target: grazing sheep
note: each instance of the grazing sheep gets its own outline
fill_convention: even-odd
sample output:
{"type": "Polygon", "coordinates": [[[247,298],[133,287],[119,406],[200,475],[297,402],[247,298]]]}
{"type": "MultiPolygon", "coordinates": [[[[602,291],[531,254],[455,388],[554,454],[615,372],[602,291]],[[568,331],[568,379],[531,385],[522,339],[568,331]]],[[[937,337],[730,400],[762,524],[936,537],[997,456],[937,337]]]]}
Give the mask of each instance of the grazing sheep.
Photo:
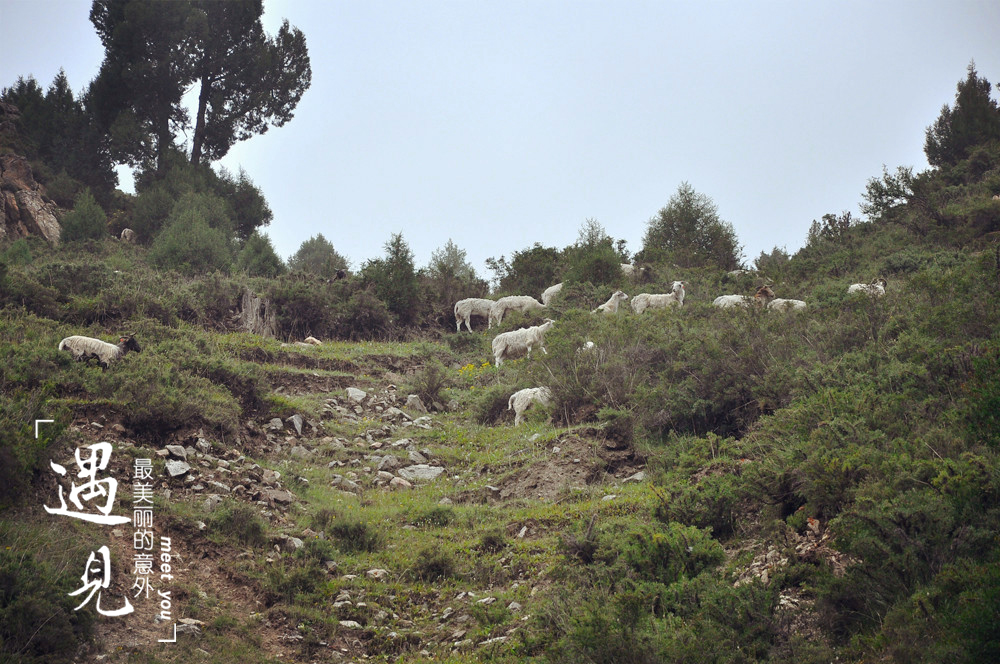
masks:
{"type": "Polygon", "coordinates": [[[594,309],[591,313],[595,313],[601,311],[607,314],[616,314],[618,311],[620,303],[629,298],[628,295],[619,290],[612,294],[608,301],[594,309]]]}
{"type": "Polygon", "coordinates": [[[551,392],[548,387],[535,387],[522,389],[512,394],[508,402],[508,410],[514,409],[515,413],[515,417],[514,426],[518,426],[523,419],[523,414],[535,401],[545,408],[551,404],[551,392]]]}
{"type": "Polygon", "coordinates": [[[634,280],[638,279],[644,276],[647,271],[647,267],[637,267],[627,263],[621,263],[620,268],[623,275],[634,280]]]}
{"type": "Polygon", "coordinates": [[[717,297],[713,302],[714,306],[721,308],[746,307],[756,304],[760,306],[766,306],[774,297],[774,292],[766,285],[758,288],[758,289],[753,297],[741,295],[725,295],[717,297]]]}
{"type": "Polygon", "coordinates": [[[992,196],[992,200],[996,200],[1000,201],[1000,194],[999,194],[992,196]]]}
{"type": "Polygon", "coordinates": [[[766,306],[770,309],[785,311],[797,311],[804,310],[808,307],[805,301],[793,299],[774,298],[768,302],[766,306]]]}
{"type": "Polygon", "coordinates": [[[497,369],[501,365],[503,360],[519,355],[526,352],[529,359],[532,348],[537,345],[547,354],[543,341],[544,334],[555,322],[551,319],[548,319],[541,325],[516,330],[499,334],[492,340],[492,348],[497,369]]]}
{"type": "Polygon", "coordinates": [[[494,323],[498,324],[501,322],[507,311],[512,310],[525,312],[546,307],[542,303],[530,296],[505,296],[493,303],[489,313],[488,328],[491,328],[494,323]]]}
{"type": "Polygon", "coordinates": [[[460,332],[462,323],[466,325],[468,331],[472,332],[470,322],[471,316],[480,316],[488,319],[490,314],[490,310],[495,301],[483,298],[465,298],[457,302],[454,306],[454,310],[457,332],[460,332]]]}
{"type": "Polygon", "coordinates": [[[635,314],[642,314],[646,309],[661,308],[665,308],[673,306],[682,306],[684,301],[685,295],[684,283],[680,281],[674,281],[672,285],[672,292],[667,294],[657,294],[641,293],[632,298],[631,307],[635,314]]]}
{"type": "Polygon", "coordinates": [[[303,340],[306,344],[317,345],[322,345],[322,342],[318,339],[312,336],[308,336],[303,340]]]}
{"type": "Polygon", "coordinates": [[[137,235],[135,231],[129,228],[122,229],[120,236],[120,240],[127,243],[132,244],[136,244],[137,240],[137,235]]]}
{"type": "Polygon", "coordinates": [[[553,297],[559,293],[562,289],[564,284],[561,282],[557,284],[548,288],[542,293],[541,297],[541,301],[543,305],[548,306],[553,297]]]}
{"type": "Polygon", "coordinates": [[[102,369],[106,370],[111,363],[118,360],[130,351],[141,352],[141,348],[133,335],[121,336],[117,345],[89,337],[74,335],[61,340],[58,346],[58,350],[66,350],[72,353],[75,360],[82,361],[87,361],[92,358],[97,359],[102,369]]]}
{"type": "Polygon", "coordinates": [[[855,283],[849,286],[847,290],[848,294],[862,293],[875,297],[884,295],[887,284],[887,281],[883,278],[879,278],[868,284],[855,283]]]}

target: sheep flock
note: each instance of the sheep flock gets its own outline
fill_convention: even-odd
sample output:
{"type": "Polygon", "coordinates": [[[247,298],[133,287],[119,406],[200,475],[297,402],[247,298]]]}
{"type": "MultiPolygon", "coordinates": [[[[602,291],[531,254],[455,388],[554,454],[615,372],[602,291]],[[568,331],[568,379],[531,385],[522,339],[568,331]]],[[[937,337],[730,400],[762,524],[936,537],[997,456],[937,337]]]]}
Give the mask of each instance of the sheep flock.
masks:
{"type": "MultiPolygon", "coordinates": [[[[564,284],[560,282],[544,290],[539,301],[532,296],[518,295],[502,297],[495,301],[483,298],[466,298],[456,302],[454,308],[456,331],[460,333],[463,323],[471,333],[470,319],[475,315],[487,319],[489,330],[495,324],[500,324],[508,311],[530,312],[547,308],[556,296],[562,291],[564,284]]],[[[491,344],[495,365],[498,371],[504,360],[525,356],[529,358],[534,347],[539,347],[545,354],[544,335],[554,324],[555,320],[548,318],[541,324],[497,334],[491,344]]],[[[808,306],[804,300],[776,297],[771,285],[764,284],[757,287],[752,295],[735,294],[718,296],[711,303],[718,309],[751,308],[789,312],[806,310],[808,306]]],[[[682,309],[687,294],[685,281],[672,281],[669,293],[641,293],[631,298],[632,313],[639,316],[652,309],[682,309]]],[[[534,403],[549,407],[553,398],[551,388],[544,386],[520,389],[509,396],[508,409],[515,411],[514,426],[523,422],[524,412],[534,403]]],[[[878,278],[869,283],[855,283],[846,288],[848,294],[866,294],[877,298],[885,294],[887,283],[884,278],[878,278]]],[[[630,299],[628,294],[618,289],[603,303],[590,312],[615,315],[620,311],[622,303],[630,299]]],[[[628,264],[621,264],[623,275],[634,280],[639,270],[628,264]]],[[[577,354],[594,351],[595,345],[591,340],[577,350],[577,354]]],[[[742,276],[751,272],[737,271],[742,276]]]]}

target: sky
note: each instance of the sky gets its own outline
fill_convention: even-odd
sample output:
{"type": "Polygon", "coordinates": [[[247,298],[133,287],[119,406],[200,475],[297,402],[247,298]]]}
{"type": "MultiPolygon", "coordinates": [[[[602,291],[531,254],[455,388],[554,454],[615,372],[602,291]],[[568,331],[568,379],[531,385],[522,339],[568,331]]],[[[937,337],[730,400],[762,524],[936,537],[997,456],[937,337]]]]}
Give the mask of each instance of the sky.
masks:
{"type": "MultiPolygon", "coordinates": [[[[574,243],[585,220],[594,219],[633,253],[640,250],[647,224],[685,181],[715,202],[720,218],[734,225],[747,263],[776,246],[793,253],[803,246],[811,221],[849,210],[856,219],[867,179],[900,165],[928,169],[923,150],[925,130],[953,98],[971,60],[990,82],[1000,82],[1000,3],[994,0],[726,1],[547,0],[491,2],[423,0],[265,0],[264,27],[273,35],[285,18],[306,35],[313,80],[289,123],[236,145],[218,164],[235,173],[241,166],[266,196],[275,217],[267,232],[279,254],[287,258],[307,239],[320,232],[358,269],[369,259],[382,257],[391,234],[402,233],[420,268],[451,239],[482,278],[490,278],[484,259],[511,255],[536,243],[561,248],[574,243]]],[[[91,3],[84,0],[0,0],[5,45],[0,63],[0,88],[31,74],[46,89],[61,67],[78,93],[95,77],[104,53],[88,17],[91,3]]]]}

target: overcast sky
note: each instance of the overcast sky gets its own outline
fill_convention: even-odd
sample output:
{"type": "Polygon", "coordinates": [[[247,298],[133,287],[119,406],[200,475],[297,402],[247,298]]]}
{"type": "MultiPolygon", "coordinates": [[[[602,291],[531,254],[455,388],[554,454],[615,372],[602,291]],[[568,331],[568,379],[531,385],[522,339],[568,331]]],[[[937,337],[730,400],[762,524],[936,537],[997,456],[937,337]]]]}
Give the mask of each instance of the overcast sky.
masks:
{"type": "MultiPolygon", "coordinates": [[[[923,152],[924,130],[954,98],[956,85],[974,58],[980,75],[1000,82],[1000,2],[903,0],[722,2],[536,1],[528,2],[265,0],[265,27],[272,35],[284,17],[306,34],[314,79],[289,124],[237,145],[220,163],[235,172],[241,165],[266,195],[275,217],[268,231],[278,252],[287,259],[309,237],[321,231],[357,270],[365,260],[381,256],[391,233],[402,232],[421,268],[451,238],[482,277],[490,277],[483,260],[541,244],[561,248],[573,243],[583,222],[592,217],[638,252],[647,223],[684,182],[713,199],[722,218],[734,225],[748,262],[777,245],[793,253],[803,245],[810,222],[829,212],[856,211],[867,179],[900,165],[928,168],[923,152]]],[[[95,76],[103,56],[85,0],[0,0],[3,41],[0,87],[32,74],[45,89],[62,67],[77,93],[95,76]]]]}

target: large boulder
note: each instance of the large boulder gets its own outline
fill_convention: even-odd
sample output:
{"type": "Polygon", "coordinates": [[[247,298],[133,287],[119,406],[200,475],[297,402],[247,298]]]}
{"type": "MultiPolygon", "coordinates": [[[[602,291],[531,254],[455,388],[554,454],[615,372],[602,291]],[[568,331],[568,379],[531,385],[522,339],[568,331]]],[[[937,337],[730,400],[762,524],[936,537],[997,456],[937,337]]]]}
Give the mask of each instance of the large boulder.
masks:
{"type": "Polygon", "coordinates": [[[42,197],[42,188],[34,179],[28,161],[22,156],[10,154],[0,156],[0,238],[10,237],[14,238],[25,237],[29,235],[40,235],[53,245],[60,241],[61,227],[55,214],[57,207],[52,203],[46,203],[42,197]]]}

